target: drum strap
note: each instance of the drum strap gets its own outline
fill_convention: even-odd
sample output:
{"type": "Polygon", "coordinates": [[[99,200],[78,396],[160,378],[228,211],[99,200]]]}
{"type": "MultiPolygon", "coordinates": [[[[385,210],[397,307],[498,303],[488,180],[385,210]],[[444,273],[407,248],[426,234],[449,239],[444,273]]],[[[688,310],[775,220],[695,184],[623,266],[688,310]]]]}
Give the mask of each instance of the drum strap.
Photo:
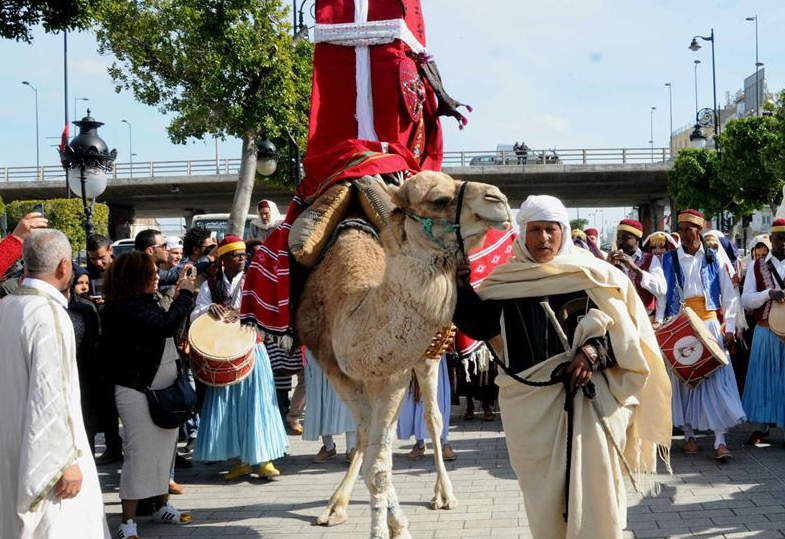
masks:
{"type": "Polygon", "coordinates": [[[684,290],[684,277],[682,269],[679,262],[678,253],[678,249],[674,249],[669,252],[671,257],[672,264],[676,278],[677,284],[677,290],[679,297],[679,301],[682,306],[685,304],[684,290]]]}
{"type": "Polygon", "coordinates": [[[766,261],[766,265],[769,271],[774,279],[781,290],[785,290],[785,285],[783,281],[775,267],[771,259],[766,261]]]}

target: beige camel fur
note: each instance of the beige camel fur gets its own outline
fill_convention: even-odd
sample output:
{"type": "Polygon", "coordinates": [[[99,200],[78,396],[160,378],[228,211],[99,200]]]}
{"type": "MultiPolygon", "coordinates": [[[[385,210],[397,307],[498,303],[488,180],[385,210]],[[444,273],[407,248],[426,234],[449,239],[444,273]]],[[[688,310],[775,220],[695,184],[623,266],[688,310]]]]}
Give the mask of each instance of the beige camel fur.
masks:
{"type": "MultiPolygon", "coordinates": [[[[396,207],[390,222],[381,232],[381,242],[369,233],[354,229],[342,230],[320,264],[308,278],[297,314],[296,330],[301,340],[313,353],[331,383],[352,412],[358,428],[358,454],[318,523],[330,525],[344,522],[351,488],[360,469],[371,496],[371,539],[409,538],[408,521],[401,511],[391,479],[391,443],[402,398],[413,369],[418,376],[426,406],[426,420],[436,441],[442,420],[436,407],[436,363],[422,357],[436,333],[450,323],[456,300],[455,275],[460,256],[456,234],[449,225],[455,221],[460,183],[444,173],[428,171],[415,175],[391,196],[396,207]],[[433,219],[430,237],[424,224],[413,216],[433,219]]],[[[469,181],[466,187],[459,221],[466,251],[480,245],[488,228],[505,228],[510,225],[508,201],[496,187],[469,181]]],[[[441,447],[437,442],[434,446],[437,464],[437,480],[432,508],[449,508],[455,505],[452,487],[441,459],[441,447]]]]}

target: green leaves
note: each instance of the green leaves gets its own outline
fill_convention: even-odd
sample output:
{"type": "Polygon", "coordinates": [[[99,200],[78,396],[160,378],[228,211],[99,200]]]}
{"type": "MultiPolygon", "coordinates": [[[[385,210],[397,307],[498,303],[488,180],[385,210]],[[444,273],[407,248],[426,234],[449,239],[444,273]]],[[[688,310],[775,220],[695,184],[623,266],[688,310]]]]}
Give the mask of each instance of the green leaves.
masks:
{"type": "MultiPolygon", "coordinates": [[[[49,227],[62,231],[70,240],[74,253],[85,249],[84,212],[81,198],[60,198],[45,200],[27,200],[10,202],[5,207],[8,217],[8,230],[13,230],[22,217],[33,210],[34,205],[41,203],[44,205],[44,212],[49,222],[49,227]]],[[[108,206],[103,203],[95,203],[93,211],[93,219],[96,232],[107,236],[109,212],[108,206]]]]}
{"type": "MultiPolygon", "coordinates": [[[[312,45],[307,42],[293,43],[288,11],[279,0],[118,0],[104,3],[97,15],[97,35],[101,53],[113,53],[118,60],[109,69],[118,90],[132,91],[138,100],[173,116],[167,129],[171,141],[181,144],[207,136],[270,137],[279,148],[286,148],[288,140],[287,130],[295,135],[302,149],[305,143],[310,95],[312,45]]],[[[289,167],[279,167],[283,176],[289,167]]]]}
{"type": "Polygon", "coordinates": [[[669,174],[669,192],[679,208],[701,208],[709,218],[719,215],[725,210],[739,217],[747,216],[767,205],[774,206],[779,202],[785,177],[785,112],[779,106],[774,117],[747,117],[729,121],[717,139],[721,151],[689,149],[681,150],[674,162],[674,168],[669,174]]]}
{"type": "Polygon", "coordinates": [[[93,11],[101,0],[3,0],[0,6],[0,37],[31,43],[32,37],[31,29],[38,24],[42,24],[47,32],[52,32],[85,28],[90,25],[93,11]]]}

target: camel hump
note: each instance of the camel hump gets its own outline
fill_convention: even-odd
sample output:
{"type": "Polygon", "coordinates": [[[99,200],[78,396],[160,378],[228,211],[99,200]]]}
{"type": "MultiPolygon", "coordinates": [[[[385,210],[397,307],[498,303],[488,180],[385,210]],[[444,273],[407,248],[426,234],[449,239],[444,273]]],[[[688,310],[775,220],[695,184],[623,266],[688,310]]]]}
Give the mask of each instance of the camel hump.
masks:
{"type": "Polygon", "coordinates": [[[364,217],[370,224],[370,228],[378,231],[389,223],[393,209],[392,192],[397,191],[398,175],[375,175],[368,175],[348,181],[338,182],[327,189],[293,222],[289,238],[289,247],[292,254],[299,263],[308,268],[314,267],[323,256],[340,224],[351,217],[353,225],[358,223],[357,217],[364,217]]]}

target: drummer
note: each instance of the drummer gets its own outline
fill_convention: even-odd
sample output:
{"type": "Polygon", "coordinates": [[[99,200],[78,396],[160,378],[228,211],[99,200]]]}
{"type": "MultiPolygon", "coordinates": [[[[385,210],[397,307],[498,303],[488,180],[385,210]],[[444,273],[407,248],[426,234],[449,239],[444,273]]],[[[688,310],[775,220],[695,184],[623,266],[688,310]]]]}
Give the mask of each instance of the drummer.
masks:
{"type": "Polygon", "coordinates": [[[744,308],[753,313],[756,323],[753,336],[746,381],[744,388],[743,407],[750,421],[761,422],[761,428],[750,435],[747,444],[754,445],[761,442],[769,433],[769,424],[776,425],[779,429],[785,427],[785,375],[785,342],[769,326],[769,316],[773,309],[785,309],[785,295],[780,284],[785,277],[785,219],[777,219],[772,224],[770,237],[771,249],[767,256],[758,258],[747,268],[741,301],[744,308]]]}
{"type": "MultiPolygon", "coordinates": [[[[702,243],[701,233],[704,223],[703,214],[689,208],[678,215],[678,230],[681,245],[676,249],[668,252],[663,258],[663,269],[667,285],[666,296],[657,304],[655,328],[665,319],[678,315],[681,309],[681,301],[693,309],[704,322],[712,335],[722,344],[727,345],[735,341],[735,326],[738,298],[728,273],[721,268],[715,251],[702,243]],[[725,332],[723,335],[718,316],[721,309],[725,323],[725,332]]],[[[685,442],[684,454],[695,455],[698,450],[694,430],[712,430],[715,435],[714,449],[716,460],[727,460],[731,455],[725,439],[727,429],[745,420],[745,414],[741,404],[732,366],[729,362],[716,370],[695,387],[688,385],[669,370],[672,386],[672,405],[673,425],[683,429],[685,442]]]]}
{"type": "MultiPolygon", "coordinates": [[[[263,478],[272,478],[281,474],[271,462],[283,456],[289,444],[277,406],[272,371],[264,344],[260,341],[254,346],[255,362],[252,372],[239,383],[222,387],[208,386],[201,412],[199,434],[196,441],[193,459],[199,461],[221,461],[236,458],[233,468],[224,476],[224,480],[235,480],[253,472],[253,466],[258,465],[258,475],[263,478]]],[[[246,246],[241,238],[228,234],[218,245],[217,252],[219,266],[215,274],[202,284],[197,296],[196,305],[191,315],[191,321],[206,313],[215,319],[230,323],[238,321],[245,266],[246,246]]]]}
{"type": "Polygon", "coordinates": [[[631,280],[649,315],[654,315],[657,299],[665,295],[667,285],[659,258],[653,254],[642,252],[639,245],[643,234],[643,227],[639,221],[632,219],[623,219],[617,227],[616,245],[618,249],[609,253],[607,260],[619,268],[631,280]]]}

